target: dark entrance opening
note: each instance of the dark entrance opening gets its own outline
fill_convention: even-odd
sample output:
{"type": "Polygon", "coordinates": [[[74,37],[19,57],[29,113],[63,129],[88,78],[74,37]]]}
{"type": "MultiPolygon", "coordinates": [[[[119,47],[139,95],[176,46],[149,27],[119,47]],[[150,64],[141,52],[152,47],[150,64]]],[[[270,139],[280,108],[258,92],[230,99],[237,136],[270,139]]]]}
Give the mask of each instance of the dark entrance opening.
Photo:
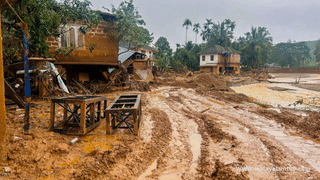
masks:
{"type": "Polygon", "coordinates": [[[234,72],[234,67],[225,67],[225,69],[226,73],[230,73],[234,72]]]}
{"type": "Polygon", "coordinates": [[[222,73],[222,67],[219,67],[219,73],[222,73]]]}

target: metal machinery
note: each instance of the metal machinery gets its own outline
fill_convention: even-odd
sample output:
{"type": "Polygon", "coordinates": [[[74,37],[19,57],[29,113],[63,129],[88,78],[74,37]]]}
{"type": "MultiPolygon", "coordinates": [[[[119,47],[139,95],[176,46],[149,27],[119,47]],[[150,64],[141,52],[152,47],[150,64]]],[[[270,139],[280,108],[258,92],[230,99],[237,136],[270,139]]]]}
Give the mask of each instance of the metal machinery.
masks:
{"type": "Polygon", "coordinates": [[[50,130],[61,133],[68,134],[76,134],[74,135],[83,134],[89,132],[95,128],[101,123],[101,119],[104,118],[103,115],[107,105],[107,101],[105,97],[97,96],[77,96],[75,97],[58,98],[52,99],[51,103],[50,120],[50,130]],[[63,116],[62,114],[56,118],[56,115],[59,111],[58,107],[61,106],[63,110],[63,116]],[[57,107],[56,108],[56,104],[60,106],[57,107]],[[55,121],[57,118],[56,124],[55,126],[55,121]],[[101,108],[103,104],[103,110],[101,108]]]}
{"type": "Polygon", "coordinates": [[[141,95],[119,95],[107,108],[105,111],[105,115],[107,123],[106,130],[106,134],[113,134],[117,129],[121,128],[125,128],[130,130],[134,135],[138,135],[138,131],[140,122],[142,116],[141,109],[141,95]],[[111,127],[110,125],[111,122],[111,127]]]}

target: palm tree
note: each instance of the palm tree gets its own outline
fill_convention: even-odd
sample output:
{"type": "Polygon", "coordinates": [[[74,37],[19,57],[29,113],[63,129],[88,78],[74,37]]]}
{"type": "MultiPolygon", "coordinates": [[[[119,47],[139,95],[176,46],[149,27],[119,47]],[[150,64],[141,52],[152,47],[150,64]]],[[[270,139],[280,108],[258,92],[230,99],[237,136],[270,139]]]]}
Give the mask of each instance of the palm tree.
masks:
{"type": "Polygon", "coordinates": [[[267,63],[267,59],[268,55],[271,50],[272,46],[272,37],[268,35],[270,35],[270,34],[265,27],[260,27],[256,28],[252,27],[250,32],[245,33],[246,39],[246,44],[240,49],[244,52],[248,53],[244,53],[245,59],[245,64],[246,64],[250,67],[255,68],[259,68],[261,64],[262,65],[266,63],[267,63]]]}
{"type": "Polygon", "coordinates": [[[196,36],[195,41],[197,45],[197,34],[199,33],[199,29],[201,29],[200,24],[198,23],[196,23],[192,26],[194,27],[193,30],[196,34],[196,36]]]}
{"type": "Polygon", "coordinates": [[[235,28],[235,22],[230,20],[231,19],[227,19],[220,23],[216,24],[214,23],[211,28],[209,34],[204,34],[207,36],[205,37],[208,42],[209,45],[220,45],[226,47],[226,46],[230,46],[231,42],[231,41],[233,38],[233,32],[235,28]]]}
{"type": "Polygon", "coordinates": [[[204,27],[200,35],[202,36],[203,41],[207,40],[209,37],[211,33],[211,29],[210,26],[213,25],[212,19],[206,19],[206,21],[208,22],[204,23],[204,27]]]}
{"type": "Polygon", "coordinates": [[[188,26],[192,26],[192,24],[191,20],[187,18],[187,20],[186,18],[182,26],[184,26],[182,27],[186,26],[186,44],[187,42],[187,34],[188,26]]]}

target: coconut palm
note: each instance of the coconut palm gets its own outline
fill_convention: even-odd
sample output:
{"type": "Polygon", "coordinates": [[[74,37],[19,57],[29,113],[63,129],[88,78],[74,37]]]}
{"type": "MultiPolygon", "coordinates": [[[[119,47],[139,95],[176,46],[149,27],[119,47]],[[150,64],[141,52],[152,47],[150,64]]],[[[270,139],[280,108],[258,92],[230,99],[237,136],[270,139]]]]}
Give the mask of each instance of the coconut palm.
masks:
{"type": "Polygon", "coordinates": [[[206,21],[208,22],[204,23],[204,27],[200,35],[201,36],[202,36],[203,41],[207,40],[208,39],[210,34],[211,34],[211,27],[209,26],[213,25],[212,19],[206,19],[206,21]]]}
{"type": "Polygon", "coordinates": [[[252,27],[250,32],[245,33],[246,43],[240,48],[242,52],[245,52],[243,54],[245,61],[244,63],[249,67],[254,68],[258,68],[266,63],[267,63],[267,59],[272,47],[272,37],[268,35],[270,35],[270,34],[265,27],[260,27],[256,28],[252,27]]]}
{"type": "Polygon", "coordinates": [[[201,28],[199,23],[195,23],[193,26],[193,30],[196,34],[195,42],[197,45],[197,35],[199,32],[199,31],[201,28]]]}
{"type": "Polygon", "coordinates": [[[191,20],[187,18],[187,20],[186,18],[182,26],[184,26],[182,27],[186,26],[186,44],[187,42],[187,34],[188,26],[192,26],[192,24],[191,20]]]}

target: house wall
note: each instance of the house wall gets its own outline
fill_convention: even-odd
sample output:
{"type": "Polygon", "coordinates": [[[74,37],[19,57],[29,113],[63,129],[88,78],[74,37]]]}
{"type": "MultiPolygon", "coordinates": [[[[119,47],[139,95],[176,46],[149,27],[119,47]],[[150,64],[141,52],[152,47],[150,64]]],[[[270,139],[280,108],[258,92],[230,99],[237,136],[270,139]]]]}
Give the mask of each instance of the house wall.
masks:
{"type": "Polygon", "coordinates": [[[140,53],[145,53],[143,54],[147,55],[147,57],[153,57],[153,51],[151,50],[140,48],[135,50],[140,53]]]}
{"type": "MultiPolygon", "coordinates": [[[[54,64],[62,64],[66,65],[68,64],[73,65],[71,64],[84,65],[106,65],[117,66],[118,62],[118,47],[116,39],[111,39],[109,35],[105,30],[108,24],[104,21],[101,21],[98,25],[88,30],[86,34],[77,33],[79,37],[72,37],[77,40],[78,45],[81,45],[67,56],[60,54],[54,64]]],[[[51,46],[50,53],[54,53],[57,49],[62,47],[61,37],[59,38],[47,37],[47,43],[51,46]]],[[[82,22],[77,21],[69,27],[74,27],[76,28],[81,26],[82,22]]],[[[75,36],[74,32],[72,35],[75,36]]]]}
{"type": "Polygon", "coordinates": [[[230,54],[229,59],[229,63],[240,63],[240,54],[230,54]]]}
{"type": "Polygon", "coordinates": [[[148,67],[148,61],[135,61],[133,64],[133,68],[136,69],[147,69],[148,67]]]}
{"type": "Polygon", "coordinates": [[[213,65],[211,64],[217,64],[218,62],[219,55],[217,54],[203,54],[201,55],[200,56],[200,66],[211,65],[209,64],[213,65]],[[211,56],[215,56],[213,58],[213,61],[211,61],[211,56]],[[203,62],[203,56],[205,56],[205,60],[203,62]]]}

